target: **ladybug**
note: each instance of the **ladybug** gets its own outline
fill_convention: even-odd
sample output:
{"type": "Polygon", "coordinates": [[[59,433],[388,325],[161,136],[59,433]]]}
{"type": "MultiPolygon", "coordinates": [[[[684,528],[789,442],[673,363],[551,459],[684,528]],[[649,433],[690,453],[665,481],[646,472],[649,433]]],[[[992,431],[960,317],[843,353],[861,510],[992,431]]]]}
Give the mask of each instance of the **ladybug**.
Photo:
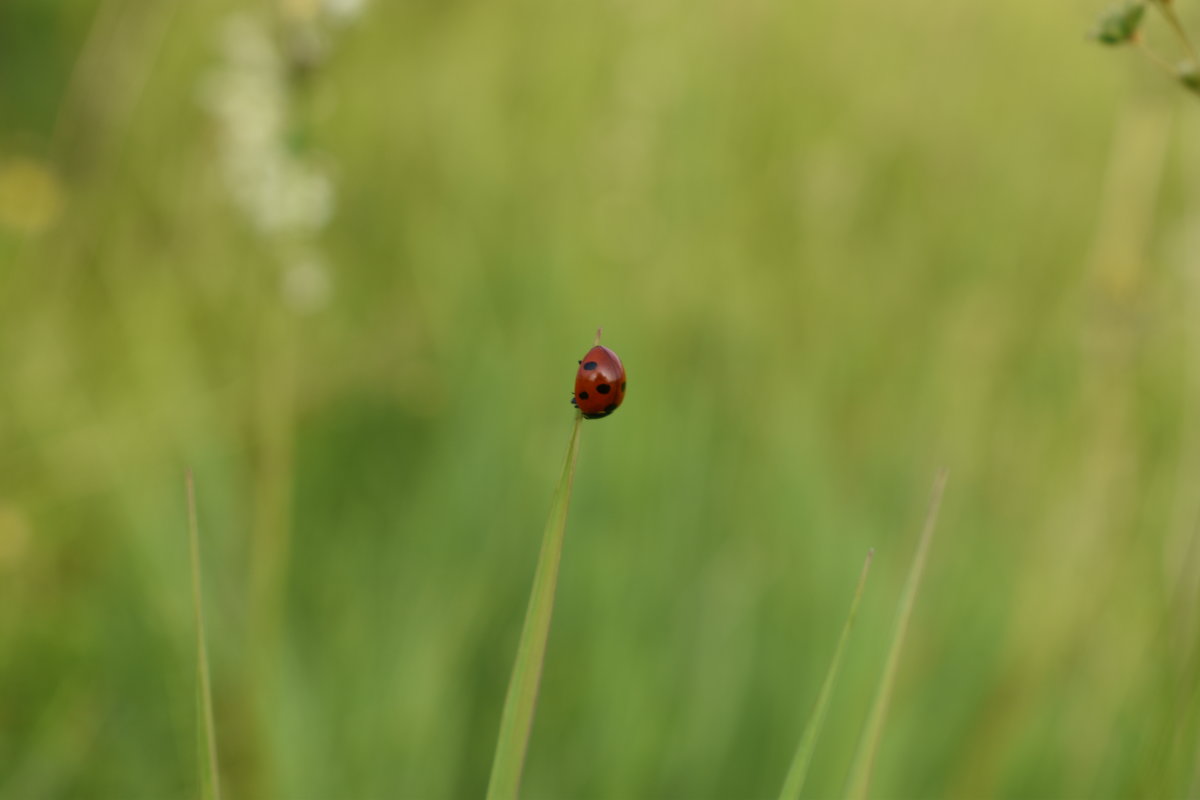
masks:
{"type": "Polygon", "coordinates": [[[599,419],[607,416],[620,406],[624,398],[626,386],[626,372],[618,356],[610,349],[597,345],[590,349],[581,361],[575,380],[575,391],[571,401],[587,419],[599,419]]]}

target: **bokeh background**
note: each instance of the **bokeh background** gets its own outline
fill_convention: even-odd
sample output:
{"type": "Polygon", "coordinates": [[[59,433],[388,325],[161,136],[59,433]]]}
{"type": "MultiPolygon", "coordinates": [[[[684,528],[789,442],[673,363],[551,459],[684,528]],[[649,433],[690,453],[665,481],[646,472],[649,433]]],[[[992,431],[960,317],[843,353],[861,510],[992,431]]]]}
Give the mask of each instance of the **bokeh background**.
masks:
{"type": "MultiPolygon", "coordinates": [[[[184,469],[196,473],[216,718],[226,796],[237,799],[481,797],[541,534],[570,430],[572,376],[598,325],[629,368],[629,397],[613,418],[585,425],[557,606],[525,778],[526,798],[769,798],[777,792],[831,656],[867,549],[877,556],[805,796],[839,795],[875,688],[935,471],[950,469],[948,492],[902,660],[872,788],[878,797],[1196,797],[1200,783],[1200,105],[1130,52],[1105,51],[1082,36],[1103,7],[1092,0],[1011,3],[604,0],[600,2],[160,2],[156,0],[6,0],[0,7],[0,798],[194,798],[199,786],[184,469]]],[[[1151,20],[1150,43],[1173,53],[1160,21],[1151,20]]],[[[1198,29],[1200,9],[1180,0],[1180,12],[1198,29]]]]}

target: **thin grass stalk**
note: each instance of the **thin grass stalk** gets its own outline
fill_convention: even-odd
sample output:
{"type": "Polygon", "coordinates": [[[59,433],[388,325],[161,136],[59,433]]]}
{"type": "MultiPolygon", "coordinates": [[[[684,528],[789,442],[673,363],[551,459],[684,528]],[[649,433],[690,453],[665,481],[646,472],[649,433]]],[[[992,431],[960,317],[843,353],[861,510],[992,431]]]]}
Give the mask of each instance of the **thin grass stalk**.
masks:
{"type": "Polygon", "coordinates": [[[873,547],[868,552],[862,568],[850,609],[814,709],[803,734],[780,794],[780,800],[798,800],[802,791],[818,738],[822,729],[833,689],[838,676],[845,647],[855,620],[874,553],[873,547]]]}
{"type": "Polygon", "coordinates": [[[1200,738],[1197,739],[1194,767],[1191,783],[1187,796],[1188,798],[1200,796],[1200,738]]]}
{"type": "Polygon", "coordinates": [[[568,510],[579,446],[582,417],[577,411],[559,486],[554,498],[544,534],[530,598],[506,697],[487,795],[488,800],[513,800],[517,799],[537,699],[553,609],[568,510]]]}
{"type": "Polygon", "coordinates": [[[1153,5],[1156,6],[1166,20],[1183,47],[1193,64],[1200,68],[1200,56],[1174,8],[1172,0],[1154,0],[1153,5]]]}
{"type": "Polygon", "coordinates": [[[189,532],[189,542],[192,582],[193,605],[195,622],[198,687],[197,700],[198,716],[202,721],[204,748],[207,752],[207,758],[202,760],[207,768],[206,776],[202,766],[201,783],[206,790],[201,794],[211,800],[220,800],[221,795],[216,737],[202,600],[201,577],[198,525],[193,474],[189,468],[186,474],[189,532]]]}
{"type": "Polygon", "coordinates": [[[873,704],[869,714],[850,774],[847,796],[851,800],[865,800],[868,790],[884,722],[889,708],[900,656],[917,594],[922,578],[948,475],[944,468],[938,474],[934,482],[928,509],[917,550],[909,572],[898,609],[893,638],[873,704]]]}
{"type": "Polygon", "coordinates": [[[1166,60],[1150,48],[1146,43],[1143,37],[1139,36],[1133,40],[1139,49],[1155,67],[1174,80],[1179,79],[1179,72],[1177,67],[1166,60]]]}

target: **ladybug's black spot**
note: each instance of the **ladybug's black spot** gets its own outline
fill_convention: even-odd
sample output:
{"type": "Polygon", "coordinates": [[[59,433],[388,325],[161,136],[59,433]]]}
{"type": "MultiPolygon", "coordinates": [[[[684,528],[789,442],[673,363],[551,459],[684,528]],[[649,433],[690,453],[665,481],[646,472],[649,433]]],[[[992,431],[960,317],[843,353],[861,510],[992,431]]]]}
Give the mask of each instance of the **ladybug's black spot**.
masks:
{"type": "Polygon", "coordinates": [[[606,414],[608,414],[615,410],[617,406],[615,403],[611,403],[605,407],[604,412],[606,414]]]}
{"type": "Polygon", "coordinates": [[[598,392],[602,394],[609,394],[611,387],[607,384],[600,384],[596,387],[598,392]]]}
{"type": "Polygon", "coordinates": [[[583,364],[583,369],[588,371],[596,369],[598,363],[594,361],[590,361],[583,364]]]}
{"type": "Polygon", "coordinates": [[[580,392],[579,395],[579,399],[583,400],[587,400],[589,398],[589,394],[586,392],[580,392]]]}
{"type": "Polygon", "coordinates": [[[624,392],[626,388],[626,383],[624,380],[621,385],[621,391],[624,392]]]}

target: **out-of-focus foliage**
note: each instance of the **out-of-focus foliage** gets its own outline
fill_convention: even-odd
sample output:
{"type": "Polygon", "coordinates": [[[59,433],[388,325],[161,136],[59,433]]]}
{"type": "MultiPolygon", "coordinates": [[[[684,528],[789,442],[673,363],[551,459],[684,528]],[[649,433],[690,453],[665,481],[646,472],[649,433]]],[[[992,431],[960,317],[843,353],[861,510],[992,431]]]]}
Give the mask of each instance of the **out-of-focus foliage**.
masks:
{"type": "Polygon", "coordinates": [[[1136,36],[1146,9],[1145,3],[1139,0],[1132,2],[1128,2],[1110,9],[1102,15],[1092,35],[1099,42],[1109,45],[1116,45],[1128,43],[1136,36]]]}
{"type": "Polygon", "coordinates": [[[777,792],[830,658],[865,552],[876,547],[875,566],[805,792],[815,798],[841,793],[879,670],[934,470],[950,468],[946,502],[906,645],[872,787],[880,797],[1181,796],[1196,789],[1200,706],[1200,125],[1194,103],[1078,41],[1095,3],[686,2],[377,2],[368,6],[135,0],[6,0],[0,4],[0,798],[194,797],[199,782],[183,469],[196,471],[218,736],[230,798],[444,798],[482,795],[539,539],[571,423],[571,378],[598,325],[629,368],[629,397],[614,416],[585,426],[549,652],[525,776],[526,798],[767,797],[777,792]]]}
{"type": "Polygon", "coordinates": [[[1200,93],[1200,68],[1190,64],[1179,67],[1179,77],[1181,82],[1186,87],[1193,92],[1200,93]]]}

